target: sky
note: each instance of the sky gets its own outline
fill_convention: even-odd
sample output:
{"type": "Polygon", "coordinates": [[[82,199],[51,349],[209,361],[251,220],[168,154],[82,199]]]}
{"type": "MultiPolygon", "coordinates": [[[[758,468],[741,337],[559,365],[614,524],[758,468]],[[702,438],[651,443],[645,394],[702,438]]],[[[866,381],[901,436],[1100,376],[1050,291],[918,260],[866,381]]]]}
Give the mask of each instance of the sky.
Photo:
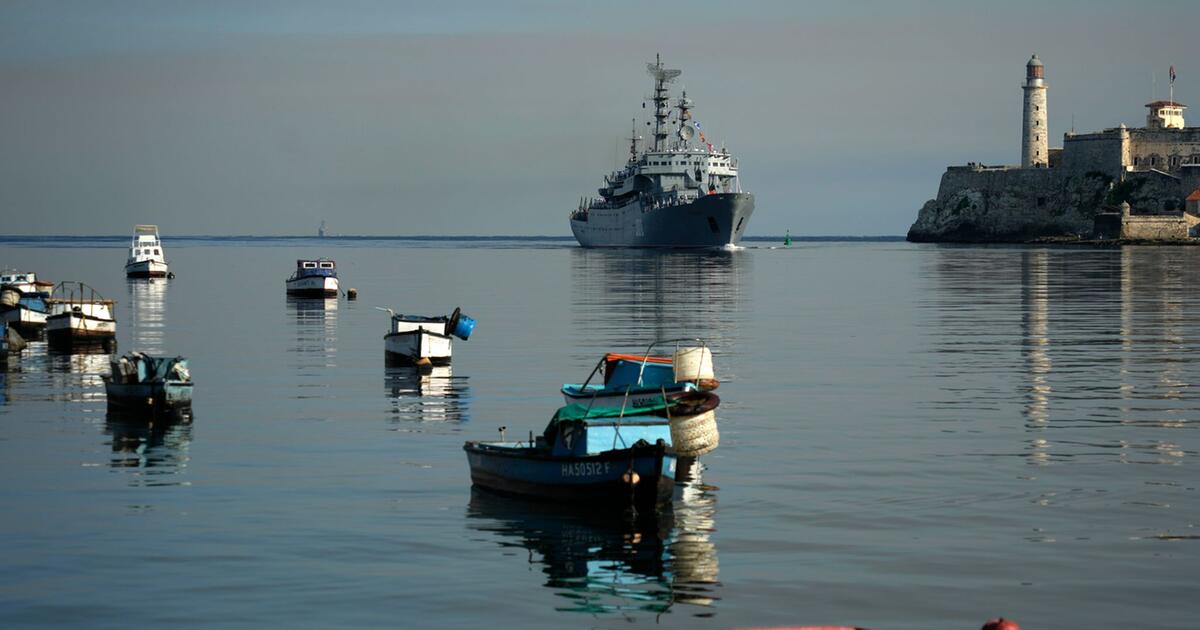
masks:
{"type": "Polygon", "coordinates": [[[1176,66],[1175,99],[1194,104],[1200,95],[1200,2],[717,2],[583,2],[455,0],[437,2],[270,0],[78,0],[7,0],[0,8],[0,234],[125,234],[137,223],[158,223],[163,234],[312,235],[324,219],[331,233],[373,235],[570,235],[567,214],[624,160],[631,119],[644,119],[643,101],[653,87],[644,65],[661,53],[666,65],[684,70],[675,88],[686,88],[705,131],[740,160],[742,187],[757,197],[749,235],[903,235],[923,203],[935,195],[944,166],[972,161],[995,164],[1019,163],[1023,66],[1034,52],[1046,63],[1051,146],[1060,146],[1063,132],[1144,125],[1145,103],[1167,95],[1167,68],[1176,66]]]}

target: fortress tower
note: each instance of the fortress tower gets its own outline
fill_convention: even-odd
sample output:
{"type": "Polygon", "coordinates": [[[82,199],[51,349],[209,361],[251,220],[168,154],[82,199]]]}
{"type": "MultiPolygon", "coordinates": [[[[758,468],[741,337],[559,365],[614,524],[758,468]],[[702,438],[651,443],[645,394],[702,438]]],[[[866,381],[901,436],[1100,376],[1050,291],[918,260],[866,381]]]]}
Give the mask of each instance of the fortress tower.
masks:
{"type": "Polygon", "coordinates": [[[1044,167],[1048,165],[1047,93],[1047,86],[1044,81],[1044,66],[1035,54],[1028,62],[1026,68],[1026,80],[1023,86],[1024,93],[1022,134],[1022,157],[1021,166],[1025,168],[1034,167],[1044,167]]]}

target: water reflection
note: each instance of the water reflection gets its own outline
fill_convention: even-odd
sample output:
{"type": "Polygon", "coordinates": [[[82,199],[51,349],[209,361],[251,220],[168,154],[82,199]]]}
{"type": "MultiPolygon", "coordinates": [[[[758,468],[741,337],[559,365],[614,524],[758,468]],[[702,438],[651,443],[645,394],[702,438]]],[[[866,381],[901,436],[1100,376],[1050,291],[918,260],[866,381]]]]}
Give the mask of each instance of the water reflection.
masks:
{"type": "Polygon", "coordinates": [[[555,610],[600,615],[620,615],[633,622],[641,615],[687,612],[700,616],[712,616],[719,581],[715,544],[710,540],[715,513],[715,497],[703,485],[686,486],[683,497],[657,513],[646,509],[631,518],[619,509],[604,511],[527,501],[473,488],[467,514],[471,530],[496,534],[501,547],[524,549],[527,563],[540,566],[546,577],[544,584],[566,603],[555,610]],[[674,608],[675,603],[689,606],[683,609],[674,608]]]}
{"type": "Polygon", "coordinates": [[[436,366],[424,369],[411,366],[387,366],[384,382],[390,405],[390,411],[394,420],[424,422],[451,422],[456,423],[469,421],[471,396],[468,377],[453,377],[452,366],[436,366]]]}
{"type": "MultiPolygon", "coordinates": [[[[337,322],[338,302],[336,298],[325,299],[315,298],[300,298],[288,297],[287,302],[287,312],[294,325],[296,344],[289,350],[296,358],[300,376],[309,378],[301,380],[300,388],[328,388],[327,375],[323,372],[328,368],[336,367],[337,341],[337,322]]],[[[298,397],[305,398],[319,397],[317,394],[302,394],[298,397]]]]}
{"type": "Polygon", "coordinates": [[[105,434],[111,436],[111,455],[109,466],[113,468],[134,469],[135,474],[130,478],[133,485],[153,486],[178,485],[182,482],[175,477],[187,467],[189,459],[188,450],[192,436],[192,413],[165,414],[151,420],[143,416],[123,414],[109,410],[105,420],[105,434]]]}
{"type": "Polygon", "coordinates": [[[942,375],[942,398],[933,404],[933,410],[968,422],[971,415],[983,417],[1004,409],[1013,392],[996,373],[1015,373],[1026,435],[1021,451],[1031,464],[1050,465],[1079,458],[1114,457],[1125,463],[1175,464],[1196,453],[1180,447],[1177,439],[1161,433],[1162,429],[1195,428],[1200,422],[1200,395],[1191,385],[1200,379],[1200,327],[1193,313],[1200,313],[1200,289],[1186,281],[1188,271],[1200,264],[1200,253],[1195,248],[1143,247],[1097,250],[1037,248],[937,248],[933,270],[938,288],[920,299],[936,316],[934,347],[942,375]]]}
{"type": "Polygon", "coordinates": [[[105,388],[102,377],[110,373],[110,354],[101,352],[62,354],[51,350],[45,358],[46,371],[49,377],[49,386],[42,388],[49,400],[106,404],[105,388]]]}
{"type": "Polygon", "coordinates": [[[165,278],[129,278],[127,282],[127,294],[129,298],[132,339],[132,348],[153,355],[164,355],[164,347],[166,324],[166,294],[168,282],[165,278]]]}
{"type": "MultiPolygon", "coordinates": [[[[572,277],[572,311],[580,342],[572,347],[581,361],[592,360],[605,351],[625,349],[657,339],[680,337],[700,337],[708,341],[716,353],[735,354],[744,321],[744,306],[749,303],[753,258],[748,252],[712,250],[700,251],[606,250],[577,248],[571,251],[572,277]]],[[[733,364],[727,362],[720,366],[722,380],[732,379],[733,364]]]]}

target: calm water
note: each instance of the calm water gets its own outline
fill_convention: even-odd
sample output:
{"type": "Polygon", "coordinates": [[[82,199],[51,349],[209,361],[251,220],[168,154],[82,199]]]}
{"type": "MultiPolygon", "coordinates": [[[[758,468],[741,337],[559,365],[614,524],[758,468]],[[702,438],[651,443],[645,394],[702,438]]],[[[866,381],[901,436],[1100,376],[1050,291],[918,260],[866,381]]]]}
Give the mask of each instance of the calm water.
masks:
{"type": "Polygon", "coordinates": [[[197,384],[193,424],[153,428],[106,420],[102,381],[107,356],[53,355],[38,343],[0,373],[0,555],[0,625],[252,625],[322,626],[721,627],[793,623],[853,623],[881,629],[972,628],[1000,613],[1033,628],[1129,627],[1196,628],[1200,549],[1197,432],[1200,421],[1200,292],[1191,272],[1200,267],[1200,248],[1050,249],[915,246],[903,243],[813,243],[712,254],[585,251],[561,241],[190,240],[167,245],[177,279],[155,283],[122,279],[123,242],[81,239],[64,246],[0,240],[0,264],[35,270],[48,279],[82,279],[118,302],[120,348],[187,355],[197,384]],[[679,491],[672,511],[639,521],[585,519],[567,511],[472,492],[462,442],[541,429],[559,402],[558,385],[583,378],[605,350],[637,350],[658,336],[708,338],[721,376],[721,449],[706,457],[701,481],[679,491]],[[382,339],[388,317],[373,306],[440,315],[460,305],[480,323],[471,341],[456,343],[453,368],[426,376],[384,366],[382,339]],[[359,288],[359,301],[288,302],[282,284],[298,256],[336,257],[345,287],[359,288]]]}

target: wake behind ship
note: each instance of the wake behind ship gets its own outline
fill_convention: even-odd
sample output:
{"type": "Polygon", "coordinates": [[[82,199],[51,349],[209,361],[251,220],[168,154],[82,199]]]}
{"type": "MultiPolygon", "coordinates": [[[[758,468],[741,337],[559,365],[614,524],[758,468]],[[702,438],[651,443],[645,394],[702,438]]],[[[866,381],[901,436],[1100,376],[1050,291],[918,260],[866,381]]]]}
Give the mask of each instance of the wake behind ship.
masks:
{"type": "Polygon", "coordinates": [[[668,108],[669,95],[667,86],[681,74],[681,70],[665,68],[659,59],[646,67],[654,79],[654,140],[650,147],[640,150],[636,128],[630,139],[630,157],[623,169],[606,176],[598,198],[584,198],[570,217],[570,225],[577,240],[583,247],[641,247],[702,248],[735,245],[740,241],[754,208],[754,196],[741,190],[737,161],[725,148],[715,149],[691,114],[692,102],[683,91],[674,108],[668,108]]]}

